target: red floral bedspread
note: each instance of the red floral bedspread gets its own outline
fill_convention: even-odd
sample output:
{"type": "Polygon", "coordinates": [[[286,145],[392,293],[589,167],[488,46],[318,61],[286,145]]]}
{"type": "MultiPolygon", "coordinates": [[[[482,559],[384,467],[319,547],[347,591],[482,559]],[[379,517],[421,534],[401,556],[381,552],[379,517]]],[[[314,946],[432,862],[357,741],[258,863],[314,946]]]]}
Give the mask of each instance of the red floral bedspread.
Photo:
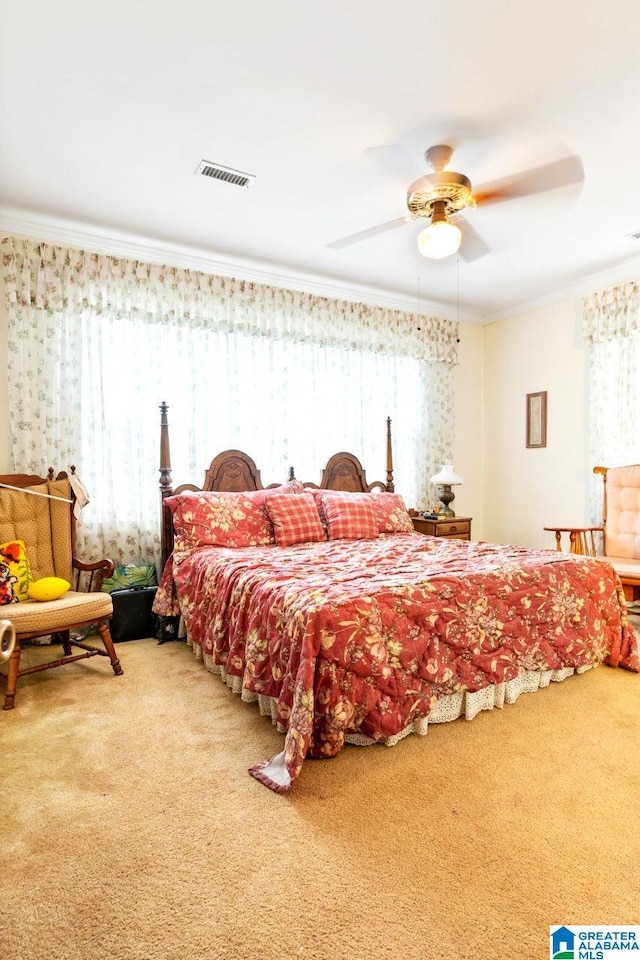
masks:
{"type": "MultiPolygon", "coordinates": [[[[246,689],[275,698],[278,721],[287,729],[283,760],[288,780],[295,781],[306,756],[329,757],[339,753],[346,733],[358,731],[377,741],[392,736],[428,713],[439,696],[475,690],[516,677],[522,670],[543,670],[607,663],[638,671],[637,641],[627,618],[623,589],[612,567],[604,561],[540,550],[402,534],[365,541],[335,541],[284,548],[260,547],[241,549],[201,548],[178,565],[167,564],[154,609],[165,616],[176,612],[174,586],[191,641],[209,661],[241,679],[246,689]]],[[[253,768],[251,772],[274,789],[284,789],[263,770],[253,768]]]]}

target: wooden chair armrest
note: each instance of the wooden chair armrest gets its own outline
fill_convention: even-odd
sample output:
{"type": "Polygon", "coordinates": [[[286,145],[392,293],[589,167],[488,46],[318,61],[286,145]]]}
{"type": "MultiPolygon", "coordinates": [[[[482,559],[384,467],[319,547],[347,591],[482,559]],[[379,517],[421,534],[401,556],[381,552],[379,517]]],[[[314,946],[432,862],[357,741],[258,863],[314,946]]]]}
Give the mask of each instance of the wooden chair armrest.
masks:
{"type": "Polygon", "coordinates": [[[76,591],[80,589],[81,572],[87,573],[90,575],[82,580],[88,585],[83,592],[100,592],[102,588],[103,580],[113,576],[115,568],[114,562],[106,558],[90,563],[84,562],[74,557],[72,561],[73,570],[76,571],[75,582],[76,591]]]}
{"type": "Polygon", "coordinates": [[[594,534],[599,532],[604,533],[604,527],[600,525],[598,526],[586,526],[560,527],[544,526],[544,531],[554,532],[555,536],[557,550],[562,552],[562,534],[569,534],[569,552],[580,555],[597,556],[596,540],[594,534]]]}
{"type": "Polygon", "coordinates": [[[542,529],[546,531],[556,532],[554,531],[571,533],[572,532],[587,532],[591,531],[596,532],[604,532],[604,526],[586,526],[566,527],[546,526],[542,529]]]}

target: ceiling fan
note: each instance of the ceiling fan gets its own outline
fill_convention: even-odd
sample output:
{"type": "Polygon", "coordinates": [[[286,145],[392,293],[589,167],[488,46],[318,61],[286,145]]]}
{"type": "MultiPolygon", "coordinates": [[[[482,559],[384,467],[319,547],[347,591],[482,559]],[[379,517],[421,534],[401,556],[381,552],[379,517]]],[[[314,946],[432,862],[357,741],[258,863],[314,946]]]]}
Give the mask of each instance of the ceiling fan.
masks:
{"type": "Polygon", "coordinates": [[[403,225],[411,223],[420,218],[428,219],[430,223],[418,236],[418,248],[423,255],[432,259],[441,259],[457,252],[467,261],[475,260],[489,252],[489,247],[460,212],[466,208],[509,200],[581,182],[585,178],[582,162],[578,156],[573,155],[482,185],[474,190],[468,176],[445,169],[452,157],[453,148],[443,143],[427,148],[425,158],[433,171],[413,182],[407,189],[407,203],[408,213],[401,217],[331,242],[327,246],[333,249],[340,249],[403,225]]]}

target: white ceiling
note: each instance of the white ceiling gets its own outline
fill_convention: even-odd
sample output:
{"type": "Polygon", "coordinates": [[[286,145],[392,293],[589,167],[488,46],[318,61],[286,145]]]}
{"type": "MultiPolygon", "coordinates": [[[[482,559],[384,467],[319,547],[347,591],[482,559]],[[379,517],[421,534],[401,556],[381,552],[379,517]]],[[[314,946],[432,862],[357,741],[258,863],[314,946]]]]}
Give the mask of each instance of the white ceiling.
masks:
{"type": "Polygon", "coordinates": [[[370,299],[441,305],[445,315],[455,312],[458,285],[461,318],[493,318],[586,282],[602,271],[640,267],[640,242],[627,235],[640,229],[640,4],[635,0],[527,0],[509,5],[503,0],[451,0],[446,4],[420,0],[295,0],[218,2],[214,0],[114,0],[102,1],[0,0],[0,228],[26,228],[48,239],[104,237],[103,245],[132,241],[165,257],[182,255],[226,272],[329,290],[358,291],[370,299]],[[572,153],[582,156],[585,184],[467,212],[468,219],[493,250],[477,262],[428,261],[416,254],[417,223],[340,250],[328,249],[328,242],[405,214],[406,185],[427,171],[423,151],[437,141],[457,145],[451,168],[466,173],[475,185],[572,153]],[[257,175],[249,190],[234,187],[193,174],[202,158],[257,175]],[[397,145],[398,151],[366,152],[384,145],[397,145]],[[392,164],[374,158],[395,153],[392,164]]]}

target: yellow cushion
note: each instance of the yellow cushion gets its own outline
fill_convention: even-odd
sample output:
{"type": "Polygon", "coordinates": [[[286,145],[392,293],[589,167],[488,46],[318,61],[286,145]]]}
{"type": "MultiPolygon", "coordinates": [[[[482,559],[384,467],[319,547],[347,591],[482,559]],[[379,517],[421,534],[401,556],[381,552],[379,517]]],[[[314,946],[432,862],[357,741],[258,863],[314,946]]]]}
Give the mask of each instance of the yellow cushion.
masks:
{"type": "Polygon", "coordinates": [[[31,580],[31,571],[23,540],[13,540],[0,544],[0,606],[14,603],[28,599],[28,591],[31,580]]]}
{"type": "Polygon", "coordinates": [[[61,598],[69,590],[71,585],[67,580],[57,577],[45,577],[31,583],[29,587],[28,594],[30,598],[39,601],[52,601],[61,598]]]}

